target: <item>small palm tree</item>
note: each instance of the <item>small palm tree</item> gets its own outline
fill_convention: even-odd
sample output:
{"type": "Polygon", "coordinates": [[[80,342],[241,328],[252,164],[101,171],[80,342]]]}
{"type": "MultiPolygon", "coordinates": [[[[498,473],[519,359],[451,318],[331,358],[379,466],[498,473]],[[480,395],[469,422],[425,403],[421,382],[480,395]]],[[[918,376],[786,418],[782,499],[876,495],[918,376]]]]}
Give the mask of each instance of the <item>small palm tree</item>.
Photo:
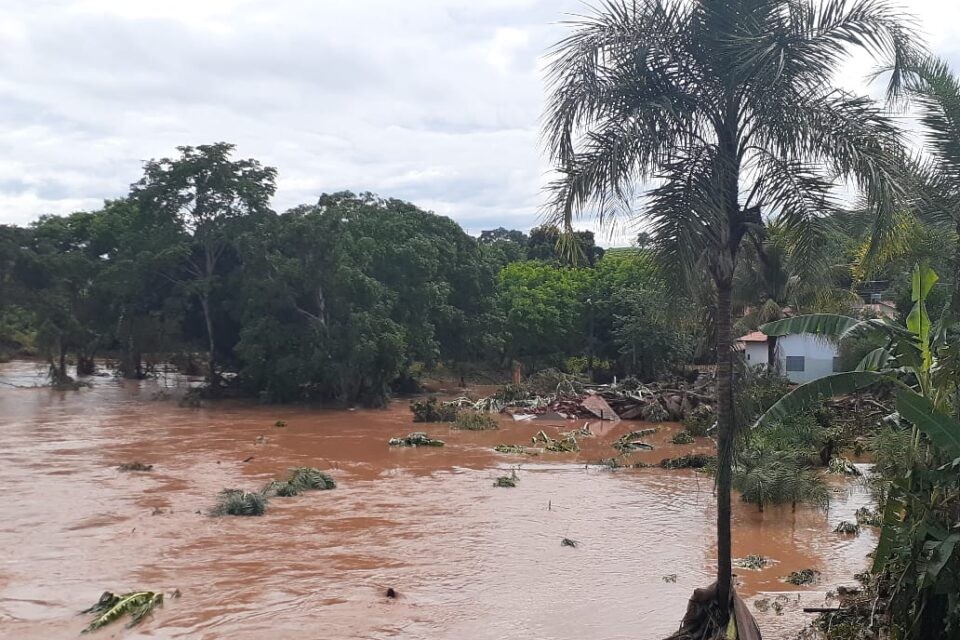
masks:
{"type": "Polygon", "coordinates": [[[663,257],[683,275],[708,273],[716,291],[719,442],[717,481],[718,576],[716,600],[709,629],[697,628],[701,638],[727,633],[731,598],[730,486],[735,421],[731,337],[731,292],[742,240],[747,233],[763,227],[764,217],[776,213],[796,239],[799,258],[814,251],[826,232],[821,214],[835,206],[831,194],[836,177],[851,179],[866,190],[869,200],[886,216],[895,198],[890,161],[900,150],[898,130],[871,100],[833,87],[830,81],[851,46],[893,60],[893,78],[898,81],[909,52],[910,35],[901,25],[900,16],[880,0],[664,0],[605,0],[593,14],[573,21],[573,32],[552,51],[550,100],[545,121],[545,137],[560,176],[554,183],[549,211],[571,239],[573,217],[591,210],[603,225],[619,214],[634,215],[638,185],[648,185],[646,205],[638,215],[648,220],[663,257]]]}
{"type": "Polygon", "coordinates": [[[748,448],[739,454],[733,475],[733,485],[741,494],[741,499],[745,502],[756,505],[761,513],[767,505],[791,504],[794,510],[799,502],[824,506],[829,502],[829,494],[820,474],[799,464],[798,460],[803,452],[776,450],[761,446],[748,448]]]}

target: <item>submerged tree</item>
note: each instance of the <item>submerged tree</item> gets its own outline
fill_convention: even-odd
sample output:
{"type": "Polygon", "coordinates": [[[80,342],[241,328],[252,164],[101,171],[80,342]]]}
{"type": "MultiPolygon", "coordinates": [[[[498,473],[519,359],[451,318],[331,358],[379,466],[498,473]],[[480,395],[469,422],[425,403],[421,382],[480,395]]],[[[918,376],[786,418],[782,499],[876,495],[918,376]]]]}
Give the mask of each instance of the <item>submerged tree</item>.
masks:
{"type": "Polygon", "coordinates": [[[640,215],[647,220],[663,255],[683,274],[707,271],[716,290],[719,431],[718,498],[718,568],[716,598],[699,620],[687,619],[679,635],[720,636],[727,632],[731,601],[731,545],[730,514],[731,460],[736,423],[732,382],[731,291],[742,239],[775,212],[796,239],[798,256],[811,255],[825,233],[821,215],[834,205],[830,194],[836,176],[851,180],[865,191],[872,206],[893,207],[890,159],[900,151],[897,129],[870,100],[833,87],[830,81],[851,46],[893,59],[893,80],[898,80],[910,43],[897,14],[879,0],[813,2],[809,0],[608,0],[597,13],[574,21],[574,32],[555,46],[551,68],[552,95],[544,131],[560,176],[552,187],[554,220],[571,234],[573,217],[592,210],[603,224],[618,214],[634,215],[635,187],[657,180],[640,215]]]}
{"type": "Polygon", "coordinates": [[[198,299],[204,321],[208,350],[208,381],[214,389],[218,383],[216,330],[212,300],[220,270],[220,263],[237,234],[236,224],[250,216],[261,215],[270,211],[269,202],[275,191],[276,169],[262,165],[255,159],[237,160],[230,159],[235,146],[225,142],[211,145],[178,147],[180,158],[153,160],[146,163],[143,178],[133,185],[131,194],[143,214],[149,217],[155,233],[164,234],[168,241],[164,251],[169,260],[165,275],[198,299]]]}

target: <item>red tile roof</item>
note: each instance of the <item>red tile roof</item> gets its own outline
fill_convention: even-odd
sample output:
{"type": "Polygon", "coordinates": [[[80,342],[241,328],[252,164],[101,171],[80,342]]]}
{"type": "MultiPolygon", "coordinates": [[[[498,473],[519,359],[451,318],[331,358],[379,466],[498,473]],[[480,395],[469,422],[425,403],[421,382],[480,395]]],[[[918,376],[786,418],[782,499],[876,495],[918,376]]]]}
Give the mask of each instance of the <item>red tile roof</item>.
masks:
{"type": "Polygon", "coordinates": [[[736,340],[739,342],[757,342],[764,343],[768,341],[768,336],[760,331],[755,331],[741,337],[736,340]]]}

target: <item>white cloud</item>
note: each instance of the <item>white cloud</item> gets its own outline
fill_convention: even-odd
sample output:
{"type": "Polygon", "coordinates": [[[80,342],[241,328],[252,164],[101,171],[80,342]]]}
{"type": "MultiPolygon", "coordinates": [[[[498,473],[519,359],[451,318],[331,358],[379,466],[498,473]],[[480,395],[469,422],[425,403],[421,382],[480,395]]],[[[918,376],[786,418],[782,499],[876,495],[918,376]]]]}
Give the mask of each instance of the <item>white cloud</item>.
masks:
{"type": "MultiPolygon", "coordinates": [[[[45,213],[66,213],[124,195],[146,159],[174,154],[176,145],[234,141],[240,154],[279,168],[280,176],[275,208],[281,210],[315,199],[321,191],[368,190],[406,199],[454,218],[470,231],[499,226],[528,227],[536,223],[548,167],[537,143],[544,94],[542,54],[566,31],[561,21],[585,7],[579,0],[298,0],[5,0],[0,6],[0,218],[0,223],[26,223],[45,213]]],[[[960,5],[944,0],[919,0],[910,3],[934,49],[960,63],[960,5]]],[[[843,81],[858,84],[861,69],[853,65],[843,81]]]]}

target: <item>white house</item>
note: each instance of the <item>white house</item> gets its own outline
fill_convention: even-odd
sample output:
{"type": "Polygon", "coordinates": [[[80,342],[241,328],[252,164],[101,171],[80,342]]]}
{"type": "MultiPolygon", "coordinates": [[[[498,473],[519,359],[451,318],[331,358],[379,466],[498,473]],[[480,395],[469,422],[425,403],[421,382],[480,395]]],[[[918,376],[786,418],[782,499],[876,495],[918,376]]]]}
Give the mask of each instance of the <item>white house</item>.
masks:
{"type": "MultiPolygon", "coordinates": [[[[795,334],[777,338],[775,356],[778,361],[779,368],[792,382],[801,383],[823,377],[838,370],[838,349],[834,343],[820,336],[812,334],[795,334]]],[[[737,339],[737,346],[744,354],[748,364],[752,366],[765,365],[769,366],[769,337],[761,332],[756,331],[737,339]]]]}

